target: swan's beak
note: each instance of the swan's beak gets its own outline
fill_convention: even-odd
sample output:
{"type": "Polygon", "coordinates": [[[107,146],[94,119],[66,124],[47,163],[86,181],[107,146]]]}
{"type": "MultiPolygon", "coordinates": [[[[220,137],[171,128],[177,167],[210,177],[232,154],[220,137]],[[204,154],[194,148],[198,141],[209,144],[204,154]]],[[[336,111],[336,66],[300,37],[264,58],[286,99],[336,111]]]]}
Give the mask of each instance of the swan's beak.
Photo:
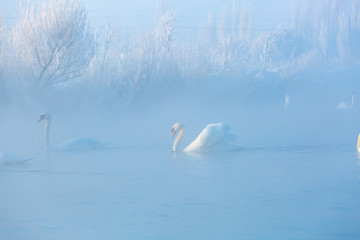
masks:
{"type": "Polygon", "coordinates": [[[37,122],[39,122],[45,119],[42,117],[40,117],[37,122]]]}
{"type": "Polygon", "coordinates": [[[173,128],[172,131],[172,139],[176,133],[176,132],[173,128]]]}

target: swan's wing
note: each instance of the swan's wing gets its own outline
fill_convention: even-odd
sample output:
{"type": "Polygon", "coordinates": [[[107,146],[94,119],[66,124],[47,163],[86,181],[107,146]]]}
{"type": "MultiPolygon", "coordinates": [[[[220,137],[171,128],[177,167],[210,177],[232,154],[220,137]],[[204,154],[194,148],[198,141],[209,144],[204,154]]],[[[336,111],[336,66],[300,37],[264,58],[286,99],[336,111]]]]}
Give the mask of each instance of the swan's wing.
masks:
{"type": "Polygon", "coordinates": [[[54,150],[59,151],[74,151],[91,150],[100,149],[104,147],[105,147],[106,144],[104,144],[96,140],[89,138],[74,138],[76,139],[71,139],[64,142],[58,145],[54,148],[54,150]]]}
{"type": "Polygon", "coordinates": [[[206,126],[205,128],[199,135],[184,151],[205,151],[216,150],[222,145],[224,145],[236,139],[236,136],[229,133],[229,128],[228,124],[224,123],[220,123],[214,124],[214,123],[206,126]]]}

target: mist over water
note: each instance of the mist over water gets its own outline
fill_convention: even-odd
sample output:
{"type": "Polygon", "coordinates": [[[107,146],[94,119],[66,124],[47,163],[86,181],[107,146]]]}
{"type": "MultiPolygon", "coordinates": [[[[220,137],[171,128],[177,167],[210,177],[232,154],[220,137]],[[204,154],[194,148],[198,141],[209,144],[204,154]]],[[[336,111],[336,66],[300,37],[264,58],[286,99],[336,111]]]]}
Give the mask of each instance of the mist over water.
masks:
{"type": "Polygon", "coordinates": [[[235,237],[258,239],[270,238],[283,239],[338,239],[355,239],[360,236],[358,229],[360,202],[359,183],[360,169],[355,148],[359,117],[356,99],[353,109],[340,110],[335,107],[341,101],[351,102],[350,86],[335,90],[331,85],[316,84],[304,86],[300,83],[298,88],[289,92],[289,103],[285,112],[285,92],[259,92],[245,99],[234,88],[222,89],[208,86],[194,92],[170,93],[164,98],[137,102],[127,107],[108,104],[97,104],[89,100],[73,105],[55,101],[29,107],[17,106],[2,109],[0,122],[2,137],[0,143],[3,150],[34,158],[26,164],[0,166],[0,188],[2,192],[0,226],[0,235],[7,239],[97,239],[101,238],[114,239],[119,236],[126,239],[231,239],[235,237]],[[207,124],[221,121],[229,123],[231,132],[237,136],[236,145],[240,147],[240,151],[224,153],[189,154],[172,152],[171,126],[176,122],[184,122],[187,128],[185,144],[189,144],[207,124]],[[54,145],[72,137],[90,137],[110,144],[109,149],[89,152],[56,152],[46,153],[44,139],[44,124],[36,122],[42,112],[49,112],[54,116],[49,140],[54,145]],[[306,88],[306,95],[296,89],[306,88]]]}
{"type": "Polygon", "coordinates": [[[360,239],[359,221],[360,203],[360,168],[356,145],[360,127],[359,47],[355,44],[360,38],[359,1],[320,1],[315,4],[309,1],[293,1],[293,23],[275,24],[273,29],[259,27],[257,14],[265,9],[256,10],[252,21],[252,7],[235,2],[209,14],[193,31],[193,36],[181,32],[183,12],[175,3],[157,7],[152,27],[134,32],[105,25],[95,30],[87,19],[87,6],[93,6],[86,2],[49,1],[44,4],[38,1],[24,5],[13,27],[5,21],[0,22],[0,151],[24,156],[32,160],[11,164],[0,162],[0,239],[276,239],[360,239]],[[208,124],[222,122],[229,123],[231,134],[236,135],[236,151],[224,152],[189,153],[172,151],[171,127],[178,122],[184,123],[187,129],[183,147],[191,143],[208,124]],[[88,137],[107,144],[106,149],[90,151],[46,151],[43,121],[37,122],[42,113],[51,113],[50,143],[53,147],[71,138],[88,137]]]}
{"type": "MultiPolygon", "coordinates": [[[[113,147],[129,146],[166,145],[171,150],[172,141],[170,137],[171,126],[177,122],[183,122],[189,130],[186,139],[187,144],[194,139],[207,124],[217,122],[227,122],[230,126],[232,132],[237,135],[236,145],[247,147],[282,146],[303,146],[337,144],[347,144],[355,146],[357,138],[359,113],[359,100],[355,92],[354,105],[351,109],[351,91],[357,87],[356,80],[352,86],[333,86],[331,80],[325,83],[315,80],[306,84],[296,83],[297,87],[293,89],[281,86],[273,92],[259,88],[245,97],[240,86],[222,88],[215,86],[202,86],[192,91],[186,92],[169,92],[166,96],[140,101],[127,106],[112,102],[102,102],[89,98],[78,98],[67,94],[63,101],[42,98],[43,102],[35,102],[31,105],[3,107],[1,111],[1,126],[4,138],[1,138],[3,149],[7,151],[32,154],[44,150],[44,124],[36,122],[40,115],[45,112],[51,113],[53,117],[50,140],[53,145],[67,139],[77,137],[90,137],[98,139],[104,142],[110,142],[113,147]],[[341,102],[347,102],[349,109],[339,109],[335,107],[341,102]],[[289,97],[288,105],[285,110],[285,103],[286,93],[289,97]]],[[[306,82],[307,79],[297,80],[306,82]]]]}

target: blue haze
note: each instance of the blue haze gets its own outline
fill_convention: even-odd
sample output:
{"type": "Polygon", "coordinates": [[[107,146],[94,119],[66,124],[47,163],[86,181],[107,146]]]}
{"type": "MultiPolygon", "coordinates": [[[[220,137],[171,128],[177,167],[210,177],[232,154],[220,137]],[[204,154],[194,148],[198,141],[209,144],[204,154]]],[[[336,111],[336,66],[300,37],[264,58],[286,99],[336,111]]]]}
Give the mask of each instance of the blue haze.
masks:
{"type": "MultiPolygon", "coordinates": [[[[5,41],[1,41],[0,70],[0,150],[33,158],[25,164],[0,164],[0,239],[45,239],[352,239],[360,239],[360,174],[359,157],[355,148],[360,128],[360,99],[359,66],[360,47],[353,43],[360,41],[360,22],[357,1],[332,1],[331,5],[322,5],[330,1],[320,1],[311,6],[309,1],[234,1],[179,1],[165,1],[161,10],[161,2],[145,1],[95,1],[83,0],[91,35],[96,37],[96,42],[89,41],[90,57],[75,79],[58,78],[66,82],[43,87],[39,83],[39,67],[31,54],[37,45],[24,41],[15,48],[11,41],[21,14],[14,11],[20,4],[1,0],[0,10],[5,41]],[[208,123],[227,122],[235,135],[238,151],[197,154],[172,153],[171,125],[182,121],[187,127],[186,143],[190,143],[208,123]],[[110,144],[107,150],[88,152],[45,152],[43,122],[36,122],[43,112],[51,112],[53,119],[49,141],[54,145],[73,137],[90,137],[110,144]],[[175,14],[169,40],[160,37],[158,20],[168,12],[175,14]],[[106,34],[105,20],[113,32],[107,57],[103,62],[106,34]],[[228,14],[229,19],[224,18],[225,9],[239,14],[228,14]]],[[[31,1],[39,7],[43,1],[31,1]]],[[[45,72],[48,78],[54,72],[45,72]]]]}

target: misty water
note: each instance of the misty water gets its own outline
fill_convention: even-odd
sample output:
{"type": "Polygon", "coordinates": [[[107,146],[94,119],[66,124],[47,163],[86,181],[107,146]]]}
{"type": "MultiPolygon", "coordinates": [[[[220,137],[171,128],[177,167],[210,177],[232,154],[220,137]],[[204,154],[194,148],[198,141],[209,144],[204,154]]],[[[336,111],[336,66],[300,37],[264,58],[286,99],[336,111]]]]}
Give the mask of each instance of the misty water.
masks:
{"type": "Polygon", "coordinates": [[[359,178],[360,174],[359,159],[352,146],[336,146],[243,148],[236,152],[226,153],[211,153],[199,155],[175,154],[163,145],[155,147],[131,147],[94,152],[41,154],[28,164],[13,166],[1,166],[0,235],[5,239],[205,239],[358,239],[360,235],[359,225],[360,199],[360,189],[359,178]]]}
{"type": "Polygon", "coordinates": [[[65,111],[52,109],[53,120],[50,141],[55,144],[72,137],[91,137],[110,143],[109,148],[99,151],[77,152],[46,152],[43,137],[43,124],[35,122],[41,113],[37,108],[21,111],[13,109],[3,112],[0,125],[2,133],[12,138],[0,140],[3,150],[34,158],[25,164],[0,165],[0,235],[3,239],[236,239],[358,239],[360,235],[360,174],[359,157],[355,150],[358,113],[354,110],[340,111],[334,107],[322,108],[306,104],[306,108],[294,104],[285,112],[282,104],[258,104],[254,106],[230,105],[237,99],[217,100],[215,104],[205,97],[185,101],[183,96],[151,108],[140,108],[116,113],[98,110],[87,111],[83,109],[69,114],[65,111]],[[183,121],[187,127],[186,144],[195,138],[207,123],[223,121],[229,123],[232,133],[238,136],[235,144],[240,147],[234,152],[215,152],[192,154],[172,152],[171,125],[177,121],[183,121]]]}

